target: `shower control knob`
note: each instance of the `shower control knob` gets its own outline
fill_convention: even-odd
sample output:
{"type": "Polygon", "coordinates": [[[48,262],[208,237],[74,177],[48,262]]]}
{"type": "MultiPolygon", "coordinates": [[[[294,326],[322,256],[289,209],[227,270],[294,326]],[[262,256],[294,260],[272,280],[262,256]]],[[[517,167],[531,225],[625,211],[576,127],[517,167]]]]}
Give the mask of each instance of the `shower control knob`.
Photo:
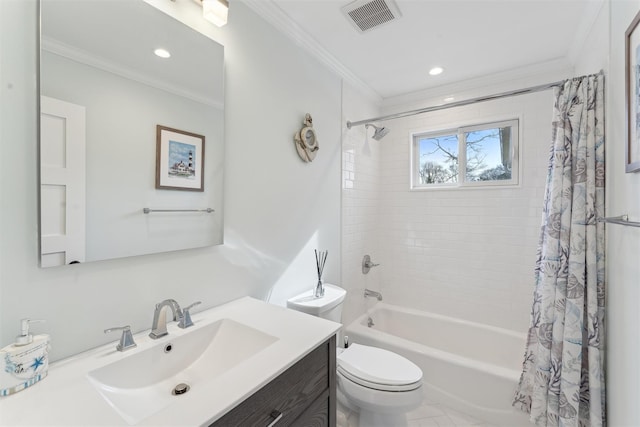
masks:
{"type": "Polygon", "coordinates": [[[380,264],[372,262],[370,257],[369,255],[365,255],[362,262],[362,270],[363,274],[367,274],[371,268],[375,267],[380,265],[380,264]]]}

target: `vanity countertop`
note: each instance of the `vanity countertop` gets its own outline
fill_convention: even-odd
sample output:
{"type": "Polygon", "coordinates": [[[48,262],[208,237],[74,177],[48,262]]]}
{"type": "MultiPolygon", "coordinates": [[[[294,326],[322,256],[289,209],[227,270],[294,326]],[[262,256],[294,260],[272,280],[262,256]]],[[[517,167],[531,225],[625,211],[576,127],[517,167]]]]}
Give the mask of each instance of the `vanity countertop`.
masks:
{"type": "MultiPolygon", "coordinates": [[[[234,320],[278,339],[272,344],[218,376],[215,382],[202,385],[201,389],[176,397],[176,401],[136,424],[144,426],[190,426],[207,425],[219,418],[287,369],[337,332],[340,324],[277,306],[249,297],[245,297],[193,315],[194,328],[205,326],[223,319],[234,320]]],[[[169,334],[155,341],[148,337],[148,330],[133,336],[139,347],[125,352],[116,351],[114,342],[51,364],[48,376],[39,383],[14,395],[0,398],[0,426],[34,425],[97,426],[131,425],[113,409],[88,378],[89,372],[164,342],[169,343],[174,338],[189,332],[178,328],[176,321],[167,324],[169,334]]]]}

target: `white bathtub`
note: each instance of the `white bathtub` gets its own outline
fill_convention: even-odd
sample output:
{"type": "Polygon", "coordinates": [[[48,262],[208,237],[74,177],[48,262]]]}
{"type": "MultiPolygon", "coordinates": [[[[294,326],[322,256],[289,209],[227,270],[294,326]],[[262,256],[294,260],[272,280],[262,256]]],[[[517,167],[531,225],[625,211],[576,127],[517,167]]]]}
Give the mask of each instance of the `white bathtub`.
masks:
{"type": "Polygon", "coordinates": [[[396,352],[417,364],[423,370],[426,399],[445,405],[497,426],[530,426],[527,415],[512,408],[511,403],[519,379],[525,345],[525,335],[504,329],[430,313],[382,303],[378,303],[374,308],[346,327],[345,333],[351,342],[380,347],[396,352]],[[371,328],[366,325],[369,317],[375,322],[371,328]]]}

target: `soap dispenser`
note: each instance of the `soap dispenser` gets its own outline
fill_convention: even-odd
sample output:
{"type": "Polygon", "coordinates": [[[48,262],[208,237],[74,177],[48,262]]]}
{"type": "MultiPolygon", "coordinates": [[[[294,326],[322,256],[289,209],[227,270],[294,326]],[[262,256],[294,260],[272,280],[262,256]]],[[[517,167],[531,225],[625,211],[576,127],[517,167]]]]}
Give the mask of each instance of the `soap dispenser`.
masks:
{"type": "Polygon", "coordinates": [[[50,349],[50,339],[48,335],[44,334],[32,336],[29,331],[30,323],[43,322],[42,320],[21,319],[21,334],[17,336],[14,343],[5,347],[0,350],[0,396],[7,396],[18,392],[36,383],[46,377],[48,370],[48,353],[50,349]]]}

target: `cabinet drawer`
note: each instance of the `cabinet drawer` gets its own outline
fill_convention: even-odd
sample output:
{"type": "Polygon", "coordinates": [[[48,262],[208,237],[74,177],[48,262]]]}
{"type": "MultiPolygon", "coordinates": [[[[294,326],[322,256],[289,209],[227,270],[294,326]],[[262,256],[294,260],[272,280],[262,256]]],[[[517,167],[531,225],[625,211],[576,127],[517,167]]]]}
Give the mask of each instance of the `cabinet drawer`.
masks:
{"type": "Polygon", "coordinates": [[[294,421],[291,425],[291,427],[326,427],[331,425],[335,425],[335,421],[331,423],[331,414],[330,410],[331,406],[330,401],[330,395],[327,389],[323,394],[304,411],[299,418],[294,421]]]}
{"type": "Polygon", "coordinates": [[[331,339],[322,344],[279,376],[252,395],[213,424],[212,427],[221,427],[256,426],[267,427],[280,414],[282,414],[275,426],[285,426],[293,424],[314,402],[330,389],[330,359],[332,346],[330,345],[335,338],[331,339]]]}

